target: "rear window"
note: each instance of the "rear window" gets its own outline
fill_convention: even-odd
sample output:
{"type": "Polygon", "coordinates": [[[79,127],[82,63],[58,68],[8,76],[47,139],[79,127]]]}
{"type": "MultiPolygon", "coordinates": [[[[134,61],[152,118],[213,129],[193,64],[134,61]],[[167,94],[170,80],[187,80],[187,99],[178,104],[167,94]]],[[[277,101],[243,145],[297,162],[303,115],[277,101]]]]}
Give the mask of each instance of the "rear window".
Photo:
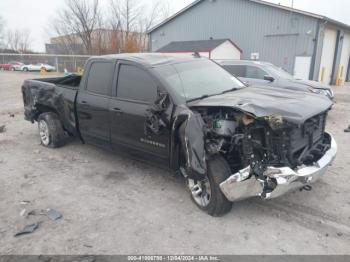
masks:
{"type": "Polygon", "coordinates": [[[247,78],[256,79],[264,79],[264,76],[269,74],[263,70],[258,67],[254,66],[246,65],[223,65],[224,69],[233,75],[237,77],[247,78]]]}
{"type": "Polygon", "coordinates": [[[88,77],[87,84],[87,90],[90,92],[97,94],[108,96],[110,96],[111,90],[111,81],[113,74],[114,68],[114,64],[109,62],[94,62],[91,66],[88,77]]]}

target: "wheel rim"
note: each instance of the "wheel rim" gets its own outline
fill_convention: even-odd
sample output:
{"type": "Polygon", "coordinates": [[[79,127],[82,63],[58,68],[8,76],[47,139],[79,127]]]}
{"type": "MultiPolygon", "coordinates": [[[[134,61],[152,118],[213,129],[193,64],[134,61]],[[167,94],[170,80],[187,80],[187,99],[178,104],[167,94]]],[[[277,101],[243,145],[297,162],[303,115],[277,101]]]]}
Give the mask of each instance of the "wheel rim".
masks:
{"type": "Polygon", "coordinates": [[[39,131],[40,137],[42,144],[46,146],[49,145],[50,142],[49,131],[47,123],[43,120],[42,119],[39,123],[39,131]]]}
{"type": "Polygon", "coordinates": [[[193,200],[201,207],[205,208],[209,205],[211,198],[211,189],[210,182],[208,178],[205,179],[201,181],[199,181],[191,179],[187,179],[188,186],[191,192],[193,200]]]}

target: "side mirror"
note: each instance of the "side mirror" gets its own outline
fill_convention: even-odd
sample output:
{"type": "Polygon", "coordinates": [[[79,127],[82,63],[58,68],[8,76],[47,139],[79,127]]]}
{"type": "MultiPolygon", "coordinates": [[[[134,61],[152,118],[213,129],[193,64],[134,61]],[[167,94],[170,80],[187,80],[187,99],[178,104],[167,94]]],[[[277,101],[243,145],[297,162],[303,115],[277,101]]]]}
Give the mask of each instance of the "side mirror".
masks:
{"type": "Polygon", "coordinates": [[[276,80],[271,76],[265,75],[264,78],[264,80],[271,82],[274,82],[276,80]]]}

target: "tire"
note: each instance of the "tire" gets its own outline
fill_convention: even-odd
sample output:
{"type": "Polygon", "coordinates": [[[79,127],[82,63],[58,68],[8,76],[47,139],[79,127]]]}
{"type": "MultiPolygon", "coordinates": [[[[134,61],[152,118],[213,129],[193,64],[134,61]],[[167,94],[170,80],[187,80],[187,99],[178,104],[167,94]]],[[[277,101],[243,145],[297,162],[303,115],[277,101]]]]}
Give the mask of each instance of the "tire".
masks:
{"type": "Polygon", "coordinates": [[[52,112],[47,112],[49,113],[44,113],[39,116],[37,122],[38,120],[38,125],[40,140],[42,145],[46,147],[53,148],[58,148],[64,145],[65,143],[65,133],[62,125],[61,122],[56,114],[52,112]]]}
{"type": "Polygon", "coordinates": [[[9,70],[13,71],[16,71],[14,67],[13,67],[9,70]]]}
{"type": "Polygon", "coordinates": [[[210,215],[215,217],[222,216],[230,211],[232,207],[232,203],[225,197],[220,188],[220,184],[227,179],[231,175],[231,171],[229,166],[226,160],[221,156],[215,156],[207,161],[207,178],[203,181],[195,181],[187,178],[187,185],[190,191],[192,200],[200,209],[204,211],[210,215]],[[206,195],[201,195],[206,191],[210,191],[210,196],[206,195]],[[199,191],[203,191],[198,195],[197,195],[199,191]],[[202,185],[198,187],[201,182],[202,185]]]}
{"type": "Polygon", "coordinates": [[[27,67],[23,68],[24,73],[25,72],[28,72],[29,71],[27,67]]]}

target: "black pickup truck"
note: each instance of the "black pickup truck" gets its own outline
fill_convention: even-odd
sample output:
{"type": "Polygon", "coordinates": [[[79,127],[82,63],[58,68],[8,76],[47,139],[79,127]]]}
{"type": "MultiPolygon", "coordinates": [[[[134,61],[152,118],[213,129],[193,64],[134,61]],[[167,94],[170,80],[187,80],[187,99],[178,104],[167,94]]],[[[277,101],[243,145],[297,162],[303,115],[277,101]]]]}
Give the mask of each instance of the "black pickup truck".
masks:
{"type": "Polygon", "coordinates": [[[275,198],[291,190],[308,186],[322,176],[335,157],[337,150],[337,146],[332,136],[325,132],[327,114],[333,103],[328,99],[318,95],[273,88],[246,87],[238,80],[212,61],[197,57],[175,57],[158,54],[125,54],[90,58],[86,64],[83,76],[71,76],[59,78],[28,80],[24,82],[22,89],[25,111],[25,119],[33,122],[38,122],[40,138],[43,146],[55,148],[64,145],[67,135],[78,137],[83,143],[91,143],[124,153],[134,157],[167,167],[184,176],[192,198],[195,204],[210,215],[217,216],[227,213],[231,208],[233,202],[258,195],[265,199],[275,198]]]}

